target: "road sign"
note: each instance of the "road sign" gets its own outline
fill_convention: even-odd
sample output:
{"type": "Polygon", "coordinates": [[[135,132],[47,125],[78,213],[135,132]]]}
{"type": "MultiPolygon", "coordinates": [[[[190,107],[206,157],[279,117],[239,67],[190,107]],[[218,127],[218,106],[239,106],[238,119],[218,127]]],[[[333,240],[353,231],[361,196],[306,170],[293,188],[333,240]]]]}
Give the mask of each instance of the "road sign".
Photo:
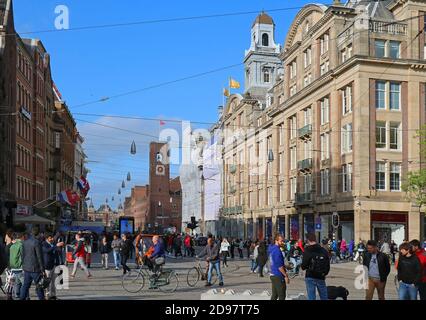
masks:
{"type": "Polygon", "coordinates": [[[321,223],[316,223],[315,225],[315,229],[320,231],[322,228],[322,227],[321,223]]]}

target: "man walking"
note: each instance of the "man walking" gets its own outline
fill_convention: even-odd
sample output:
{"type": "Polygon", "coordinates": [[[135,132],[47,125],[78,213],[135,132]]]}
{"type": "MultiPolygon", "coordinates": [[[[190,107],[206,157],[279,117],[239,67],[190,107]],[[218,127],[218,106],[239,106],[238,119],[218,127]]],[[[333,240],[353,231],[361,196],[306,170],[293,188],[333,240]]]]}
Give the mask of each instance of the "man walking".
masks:
{"type": "Polygon", "coordinates": [[[87,267],[85,263],[86,257],[86,252],[84,240],[83,236],[79,233],[77,233],[76,236],[76,242],[77,240],[76,246],[74,250],[73,255],[75,257],[74,264],[72,272],[70,276],[72,278],[74,278],[79,264],[86,274],[88,278],[93,277],[92,276],[87,267]]]}
{"type": "Polygon", "coordinates": [[[419,240],[412,240],[410,243],[412,247],[413,253],[416,255],[420,262],[421,266],[421,276],[422,276],[421,280],[418,284],[418,288],[420,299],[421,300],[426,300],[426,252],[424,248],[422,248],[419,240]]]}
{"type": "Polygon", "coordinates": [[[206,287],[212,286],[211,282],[213,269],[215,269],[217,274],[219,278],[219,286],[223,286],[224,285],[223,278],[220,268],[220,264],[219,245],[214,242],[213,238],[209,238],[208,240],[208,244],[207,245],[197,257],[201,257],[206,256],[206,261],[209,263],[208,276],[206,287]]]}
{"type": "Polygon", "coordinates": [[[38,227],[33,227],[32,232],[32,237],[24,241],[23,246],[23,263],[22,267],[24,272],[24,282],[20,294],[20,300],[24,300],[28,299],[29,295],[29,291],[30,287],[33,282],[36,284],[36,292],[39,300],[45,300],[44,292],[43,288],[38,285],[42,279],[45,272],[45,270],[41,246],[41,244],[38,239],[40,233],[38,227]]]}
{"type": "Polygon", "coordinates": [[[284,244],[284,240],[282,236],[276,234],[274,241],[274,245],[269,246],[269,251],[270,265],[271,269],[270,272],[270,276],[272,287],[272,293],[271,300],[285,300],[286,296],[286,284],[289,284],[289,278],[285,266],[285,261],[280,249],[284,244]]]}
{"type": "Polygon", "coordinates": [[[113,251],[113,255],[115,267],[115,270],[119,270],[120,269],[121,261],[120,252],[123,241],[121,240],[117,234],[114,234],[113,236],[113,240],[111,244],[111,247],[113,251]]]}
{"type": "Polygon", "coordinates": [[[309,234],[307,238],[308,242],[308,246],[304,250],[304,252],[301,266],[302,270],[306,270],[305,281],[309,300],[316,300],[316,291],[318,291],[319,296],[321,300],[328,300],[327,289],[325,279],[328,274],[330,270],[330,262],[328,252],[316,242],[316,238],[315,234],[309,234]]]}
{"type": "Polygon", "coordinates": [[[373,298],[375,289],[377,289],[378,295],[379,300],[385,300],[385,289],[387,278],[390,272],[390,266],[388,257],[383,253],[379,251],[377,242],[374,240],[369,240],[367,243],[367,251],[364,255],[363,264],[368,270],[368,287],[366,291],[366,300],[372,300],[373,298]]]}
{"type": "Polygon", "coordinates": [[[60,248],[64,247],[64,242],[59,242],[55,243],[54,237],[48,232],[45,237],[46,239],[42,244],[43,259],[45,264],[46,276],[50,279],[48,295],[49,295],[49,300],[56,300],[56,290],[55,281],[58,275],[55,271],[56,267],[60,264],[60,248]]]}
{"type": "MultiPolygon", "coordinates": [[[[16,233],[14,236],[15,240],[9,248],[8,259],[8,267],[10,271],[11,271],[15,278],[14,288],[15,290],[15,298],[19,298],[23,280],[23,273],[22,269],[23,257],[23,242],[25,239],[23,233],[16,233]]],[[[12,292],[7,292],[7,299],[13,299],[12,292]]],[[[12,288],[9,289],[12,290],[12,288]]]]}

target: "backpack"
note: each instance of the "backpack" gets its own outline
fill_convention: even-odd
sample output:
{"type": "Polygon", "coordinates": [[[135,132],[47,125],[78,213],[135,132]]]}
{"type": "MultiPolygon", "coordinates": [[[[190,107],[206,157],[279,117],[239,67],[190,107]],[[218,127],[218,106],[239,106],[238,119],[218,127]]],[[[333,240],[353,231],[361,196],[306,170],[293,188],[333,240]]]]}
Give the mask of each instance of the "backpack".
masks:
{"type": "Polygon", "coordinates": [[[319,276],[324,277],[329,273],[330,267],[328,255],[325,254],[324,250],[321,250],[321,252],[315,252],[313,256],[310,263],[309,270],[311,272],[315,275],[319,276]]]}

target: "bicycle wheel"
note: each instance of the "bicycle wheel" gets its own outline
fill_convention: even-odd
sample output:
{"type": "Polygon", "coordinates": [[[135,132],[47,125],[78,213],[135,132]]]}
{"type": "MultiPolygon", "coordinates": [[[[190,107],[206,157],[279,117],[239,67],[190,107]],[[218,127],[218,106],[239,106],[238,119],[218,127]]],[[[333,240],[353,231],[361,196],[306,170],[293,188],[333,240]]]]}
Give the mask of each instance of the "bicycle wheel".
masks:
{"type": "Polygon", "coordinates": [[[145,284],[145,279],[141,271],[135,271],[133,272],[129,272],[122,276],[122,285],[124,289],[125,290],[130,293],[136,293],[140,292],[143,288],[145,284]]]}
{"type": "Polygon", "coordinates": [[[171,293],[175,292],[178,286],[179,282],[179,280],[177,275],[173,270],[171,271],[166,271],[162,273],[162,274],[157,281],[157,285],[160,291],[164,293],[171,293]]]}
{"type": "Polygon", "coordinates": [[[200,279],[201,276],[199,270],[195,267],[194,267],[190,269],[187,274],[187,282],[188,286],[193,287],[195,287],[200,279]]]}

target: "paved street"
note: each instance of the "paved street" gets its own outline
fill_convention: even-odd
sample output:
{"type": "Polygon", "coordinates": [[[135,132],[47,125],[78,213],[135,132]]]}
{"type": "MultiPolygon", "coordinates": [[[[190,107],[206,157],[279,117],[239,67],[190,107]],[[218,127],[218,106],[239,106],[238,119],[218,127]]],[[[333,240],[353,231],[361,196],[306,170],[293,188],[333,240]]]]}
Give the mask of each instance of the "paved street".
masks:
{"type": "MultiPolygon", "coordinates": [[[[189,258],[181,259],[167,259],[167,268],[172,268],[176,270],[179,276],[180,283],[177,291],[173,294],[165,294],[157,290],[149,290],[147,283],[143,290],[138,294],[130,294],[123,289],[121,283],[121,277],[122,271],[117,271],[113,269],[105,270],[100,268],[99,257],[95,255],[91,270],[93,278],[87,279],[82,271],[79,270],[75,279],[70,279],[70,286],[69,290],[63,290],[58,292],[58,298],[63,299],[89,300],[93,299],[126,300],[152,299],[189,300],[199,300],[202,293],[207,291],[203,282],[199,282],[196,288],[189,288],[186,282],[186,273],[194,264],[194,260],[189,258]]],[[[236,292],[242,292],[249,289],[256,293],[260,293],[265,290],[270,290],[269,277],[260,278],[256,275],[249,272],[249,261],[237,259],[230,261],[229,268],[224,268],[225,285],[224,290],[232,289],[236,292]]],[[[346,287],[350,292],[349,299],[364,299],[364,291],[355,289],[354,284],[356,263],[343,263],[333,265],[326,285],[342,286],[346,287]]],[[[303,278],[299,277],[292,280],[288,289],[288,295],[294,295],[301,293],[305,293],[305,288],[303,278]]],[[[395,287],[393,284],[394,272],[389,277],[389,283],[386,292],[387,299],[397,299],[395,287]]],[[[35,299],[34,293],[34,289],[31,290],[32,299],[35,299]]],[[[128,264],[133,267],[135,264],[128,264]]],[[[110,262],[113,261],[111,256],[110,262]]]]}

